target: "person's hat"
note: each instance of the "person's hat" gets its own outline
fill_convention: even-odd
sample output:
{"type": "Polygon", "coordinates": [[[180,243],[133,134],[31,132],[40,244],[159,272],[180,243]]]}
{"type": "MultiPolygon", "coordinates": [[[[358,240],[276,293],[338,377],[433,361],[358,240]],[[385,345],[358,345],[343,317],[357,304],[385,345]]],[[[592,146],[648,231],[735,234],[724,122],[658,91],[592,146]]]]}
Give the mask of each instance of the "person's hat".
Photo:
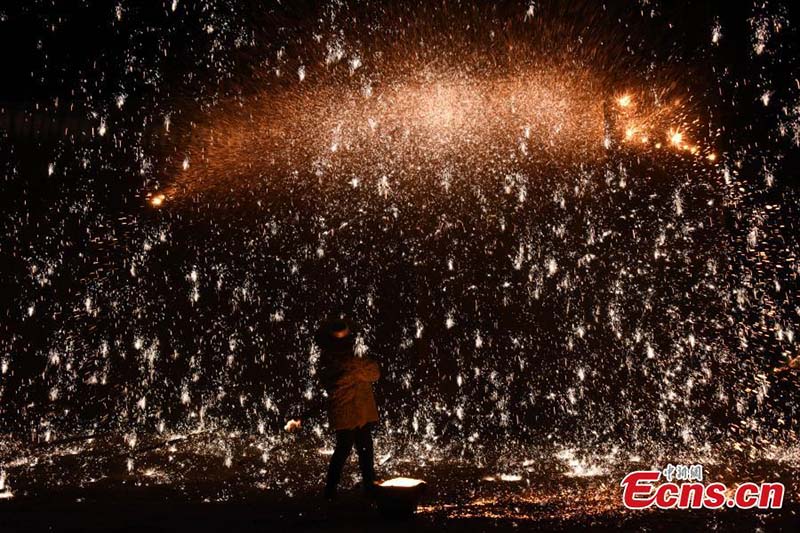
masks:
{"type": "Polygon", "coordinates": [[[322,348],[335,352],[345,351],[349,351],[353,349],[355,339],[350,322],[342,318],[334,318],[325,322],[320,329],[319,336],[319,342],[322,348]]]}

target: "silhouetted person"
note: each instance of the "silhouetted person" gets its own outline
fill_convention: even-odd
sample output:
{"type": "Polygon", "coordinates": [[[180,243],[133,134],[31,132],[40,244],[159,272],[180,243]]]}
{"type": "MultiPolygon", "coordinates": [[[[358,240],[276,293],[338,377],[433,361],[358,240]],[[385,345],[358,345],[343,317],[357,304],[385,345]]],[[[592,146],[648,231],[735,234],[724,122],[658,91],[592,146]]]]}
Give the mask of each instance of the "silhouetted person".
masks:
{"type": "Polygon", "coordinates": [[[372,426],[379,419],[371,384],[379,379],[381,373],[375,360],[356,356],[354,337],[347,320],[335,319],[325,323],[318,333],[316,339],[321,351],[319,377],[328,395],[328,407],[329,423],[336,435],[336,443],[327,474],[325,498],[334,499],[342,472],[354,444],[357,452],[365,492],[371,495],[375,480],[373,449],[371,432],[372,426]]]}

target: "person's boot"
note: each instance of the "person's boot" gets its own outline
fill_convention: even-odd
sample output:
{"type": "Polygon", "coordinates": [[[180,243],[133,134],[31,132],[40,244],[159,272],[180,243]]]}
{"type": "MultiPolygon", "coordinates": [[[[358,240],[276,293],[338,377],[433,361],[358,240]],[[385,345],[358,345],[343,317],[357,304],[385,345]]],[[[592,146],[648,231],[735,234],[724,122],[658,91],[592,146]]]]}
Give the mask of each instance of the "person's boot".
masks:
{"type": "Polygon", "coordinates": [[[324,499],[328,502],[332,502],[336,500],[337,496],[337,491],[336,487],[331,487],[333,486],[326,485],[323,494],[324,499]]]}
{"type": "Polygon", "coordinates": [[[374,499],[376,495],[377,491],[376,485],[374,481],[370,480],[371,481],[362,481],[362,489],[363,493],[366,497],[370,499],[374,499]]]}

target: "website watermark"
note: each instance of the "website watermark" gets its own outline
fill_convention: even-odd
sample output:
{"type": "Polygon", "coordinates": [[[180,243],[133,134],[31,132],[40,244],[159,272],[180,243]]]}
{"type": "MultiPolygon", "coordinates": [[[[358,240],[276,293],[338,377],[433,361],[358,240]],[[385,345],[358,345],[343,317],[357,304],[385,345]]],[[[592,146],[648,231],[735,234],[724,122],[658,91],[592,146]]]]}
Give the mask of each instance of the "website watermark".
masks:
{"type": "Polygon", "coordinates": [[[743,509],[777,509],[782,508],[785,488],[781,482],[744,482],[732,487],[720,482],[705,483],[703,465],[674,465],[670,464],[661,470],[642,470],[629,472],[621,482],[623,503],[627,509],[645,509],[653,507],[661,509],[719,509],[724,507],[743,509]]]}

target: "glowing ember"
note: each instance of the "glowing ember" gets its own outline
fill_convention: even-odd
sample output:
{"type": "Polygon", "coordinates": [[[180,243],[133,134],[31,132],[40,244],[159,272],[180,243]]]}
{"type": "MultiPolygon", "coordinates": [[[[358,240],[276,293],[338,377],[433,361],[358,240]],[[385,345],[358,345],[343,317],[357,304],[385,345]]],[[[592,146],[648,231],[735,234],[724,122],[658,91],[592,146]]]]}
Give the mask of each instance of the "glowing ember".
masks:
{"type": "Polygon", "coordinates": [[[301,420],[293,419],[292,420],[288,420],[284,426],[284,430],[288,432],[291,432],[297,430],[301,428],[301,420]]]}
{"type": "Polygon", "coordinates": [[[154,207],[158,207],[162,206],[162,205],[166,199],[166,195],[160,193],[155,195],[150,198],[150,204],[154,207]]]}

